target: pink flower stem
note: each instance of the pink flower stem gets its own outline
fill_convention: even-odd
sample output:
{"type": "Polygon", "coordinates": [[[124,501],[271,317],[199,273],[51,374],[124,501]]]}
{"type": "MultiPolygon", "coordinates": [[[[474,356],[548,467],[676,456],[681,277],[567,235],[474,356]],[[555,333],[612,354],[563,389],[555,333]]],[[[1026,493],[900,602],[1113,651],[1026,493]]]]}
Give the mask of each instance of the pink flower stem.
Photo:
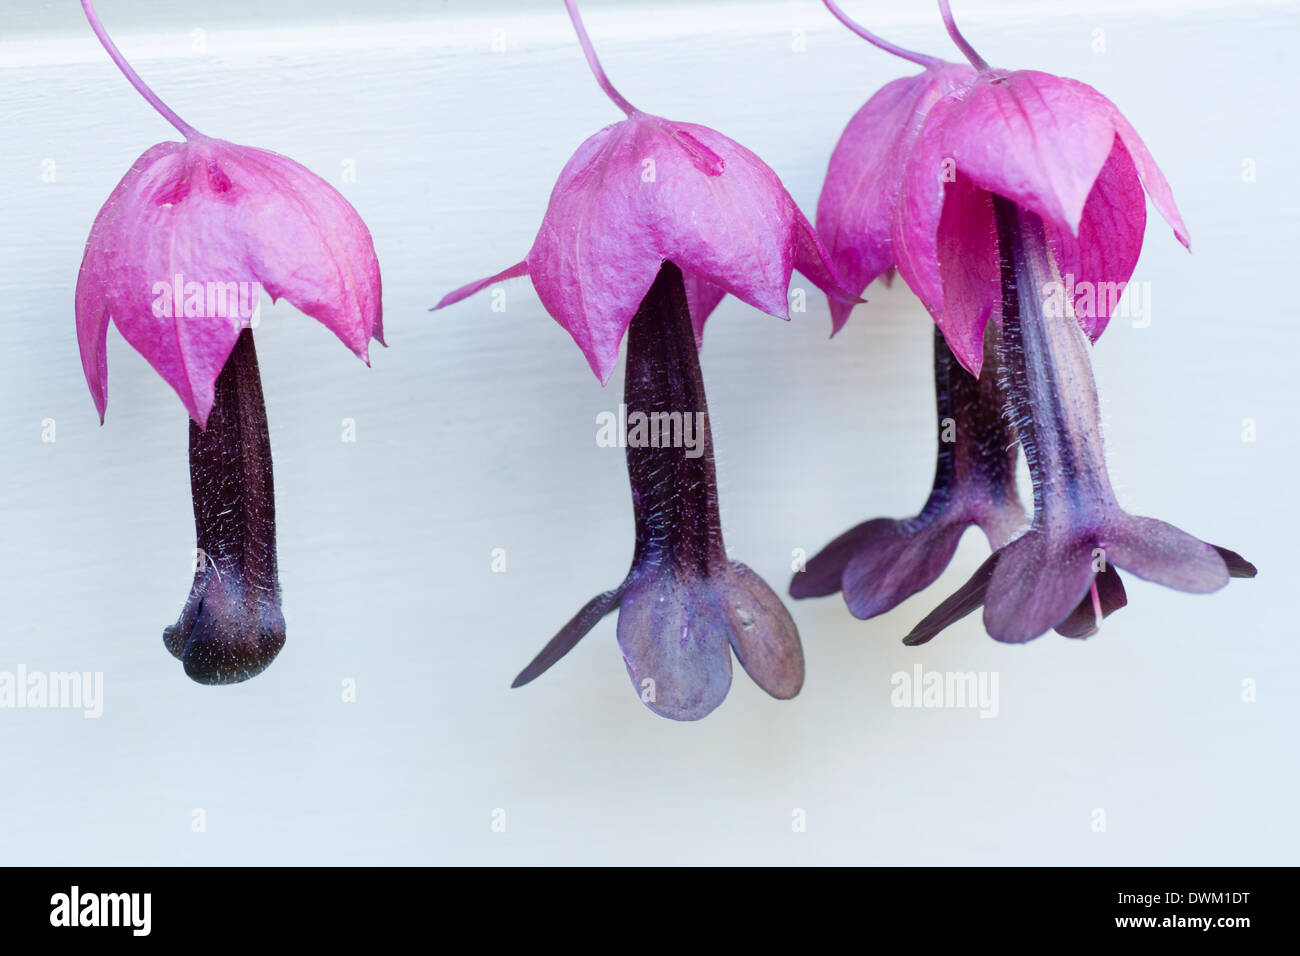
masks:
{"type": "Polygon", "coordinates": [[[592,43],[583,23],[575,0],[565,0],[565,4],[588,63],[600,87],[613,102],[629,117],[638,115],[639,111],[616,90],[606,75],[599,61],[592,43]]]}
{"type": "Polygon", "coordinates": [[[955,44],[972,65],[981,72],[989,70],[989,65],[973,48],[960,32],[955,23],[948,0],[938,0],[941,13],[946,29],[955,44]]]}
{"type": "Polygon", "coordinates": [[[130,65],[113,42],[98,17],[90,0],[81,0],[82,7],[93,31],[110,56],[134,88],[169,122],[188,139],[201,134],[183,120],[153,92],[130,65]]]}
{"type": "Polygon", "coordinates": [[[910,51],[895,45],[875,35],[854,21],[843,12],[833,0],[823,0],[824,5],[839,21],[851,31],[884,51],[927,68],[938,67],[943,61],[938,58],[910,51]]]}

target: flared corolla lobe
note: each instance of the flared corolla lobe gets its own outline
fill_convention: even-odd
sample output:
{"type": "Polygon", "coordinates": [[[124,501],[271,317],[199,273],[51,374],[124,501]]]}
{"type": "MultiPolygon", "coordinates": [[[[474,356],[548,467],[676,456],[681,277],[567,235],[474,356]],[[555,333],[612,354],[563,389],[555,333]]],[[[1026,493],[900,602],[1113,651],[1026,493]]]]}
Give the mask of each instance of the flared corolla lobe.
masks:
{"type": "Polygon", "coordinates": [[[1226,585],[1230,576],[1253,577],[1256,569],[1237,554],[1202,541],[1162,521],[1128,514],[1117,503],[1105,465],[1098,403],[1085,336],[1071,316],[1049,308],[1044,290],[1060,279],[1050,253],[1047,228],[1039,216],[1000,196],[993,200],[999,241],[1005,252],[1002,295],[1005,300],[1001,354],[1013,413],[1034,486],[1034,516],[1029,530],[995,552],[964,587],[913,629],[905,641],[911,645],[925,642],[958,618],[982,605],[985,631],[999,641],[1024,643],[1056,627],[1072,637],[1087,634],[1085,598],[1091,593],[1096,622],[1126,601],[1115,568],[1123,569],[1144,579],[1186,592],[1207,593],[1226,585]]]}
{"type": "Polygon", "coordinates": [[[533,680],[563,656],[605,615],[619,607],[617,635],[630,679],[643,702],[658,714],[680,720],[701,719],[721,703],[730,687],[732,650],[752,679],[771,695],[783,699],[795,696],[803,684],[804,664],[797,629],[787,610],[765,582],[745,565],[729,560],[723,543],[708,413],[682,274],[673,263],[665,263],[630,325],[625,393],[628,420],[668,423],[666,427],[692,430],[690,447],[657,430],[640,440],[629,433],[626,454],[635,514],[636,540],[631,569],[621,585],[592,599],[513,682],[516,687],[533,680]]]}
{"type": "Polygon", "coordinates": [[[247,328],[261,288],[289,302],[333,331],[355,353],[367,362],[370,338],[382,341],[381,277],[370,233],[353,207],[329,184],[299,164],[274,152],[230,143],[192,132],[185,142],[163,142],[149,149],[133,164],[97,215],[87,242],[76,289],[76,320],[83,370],[102,420],[107,402],[107,328],[111,319],[125,338],[175,390],[193,420],[204,426],[212,406],[214,385],[242,329],[247,328]]]}

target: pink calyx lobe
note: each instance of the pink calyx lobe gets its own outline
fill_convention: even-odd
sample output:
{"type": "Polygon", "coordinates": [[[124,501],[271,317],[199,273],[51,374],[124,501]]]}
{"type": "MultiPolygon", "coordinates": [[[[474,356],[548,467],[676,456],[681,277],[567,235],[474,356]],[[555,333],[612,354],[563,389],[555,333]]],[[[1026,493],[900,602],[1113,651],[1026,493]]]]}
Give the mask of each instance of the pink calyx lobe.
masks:
{"type": "Polygon", "coordinates": [[[565,1],[576,32],[596,81],[627,118],[596,133],[580,146],[561,172],[533,246],[524,261],[447,294],[434,308],[439,310],[505,278],[529,275],[547,312],[570,333],[602,385],[611,376],[625,331],[665,263],[672,261],[682,272],[698,345],[707,316],[728,293],[765,312],[789,319],[788,289],[792,271],[797,269],[829,296],[851,304],[861,301],[844,287],[815,230],[790,197],[776,173],[746,148],[709,127],[672,121],[640,111],[615,90],[602,69],[573,0],[565,1]]]}
{"type": "MultiPolygon", "coordinates": [[[[998,252],[991,197],[1002,196],[1043,219],[1053,254],[1077,295],[1076,320],[1093,341],[1101,334],[1141,252],[1147,193],[1185,247],[1190,241],[1170,188],[1136,131],[1114,104],[1085,83],[1040,72],[992,70],[957,32],[945,3],[941,5],[950,33],[973,65],[953,64],[892,50],[928,67],[922,74],[892,82],[880,90],[849,123],[833,156],[818,209],[818,227],[840,272],[857,291],[893,265],[927,307],[962,365],[978,376],[983,358],[982,338],[987,320],[1001,318],[998,252]]],[[[828,2],[835,15],[876,44],[890,47],[856,26],[828,2]]],[[[838,323],[848,316],[844,308],[831,303],[838,323]]]]}
{"type": "Polygon", "coordinates": [[[773,171],[748,149],[710,128],[636,112],[627,119],[603,129],[582,144],[560,173],[537,237],[524,262],[494,277],[462,287],[443,298],[435,308],[448,306],[502,278],[529,274],[546,310],[571,334],[602,384],[607,381],[617,361],[620,344],[632,318],[665,261],[675,262],[684,272],[698,342],[708,315],[726,293],[770,314],[789,319],[788,289],[792,272],[796,268],[830,296],[852,303],[859,301],[842,286],[817,235],[773,171]]]}
{"type": "Polygon", "coordinates": [[[302,166],[276,153],[194,134],[185,142],[164,142],[151,147],[132,165],[97,215],[88,240],[77,283],[76,318],[83,368],[102,421],[107,403],[107,328],[109,320],[177,392],[191,417],[203,426],[212,407],[214,384],[249,316],[231,305],[231,291],[246,304],[253,289],[265,288],[274,301],[282,297],[332,330],[352,351],[368,363],[369,339],[382,340],[381,279],[370,233],[354,209],[332,186],[302,166]]]}

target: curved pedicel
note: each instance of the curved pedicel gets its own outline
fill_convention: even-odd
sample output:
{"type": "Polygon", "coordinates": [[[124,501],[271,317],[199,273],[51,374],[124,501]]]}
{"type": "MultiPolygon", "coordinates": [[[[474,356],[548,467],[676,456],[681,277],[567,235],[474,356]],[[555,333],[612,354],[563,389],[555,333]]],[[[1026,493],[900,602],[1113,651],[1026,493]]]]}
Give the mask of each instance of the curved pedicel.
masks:
{"type": "Polygon", "coordinates": [[[1219,589],[1233,576],[1254,576],[1255,568],[1237,554],[1205,543],[1162,521],[1127,514],[1117,504],[1105,466],[1097,396],[1085,335],[1068,311],[1050,309],[1047,291],[1058,278],[1041,219],[1004,198],[993,197],[1003,264],[1004,307],[1002,355],[1012,412],[1034,485],[1034,517],[1029,531],[998,550],[958,592],[912,630],[904,643],[924,643],[953,621],[983,604],[986,632],[1000,641],[1024,642],[1058,626],[1066,633],[1082,630],[1080,603],[1091,597],[1095,624],[1124,601],[1123,586],[1110,578],[1115,566],[1165,586],[1199,594],[1219,589]]]}
{"type": "Polygon", "coordinates": [[[196,572],[190,595],[178,622],[164,631],[165,647],[184,664],[186,674],[197,682],[211,684],[237,683],[255,676],[269,665],[285,643],[285,625],[281,610],[275,546],[274,496],[270,442],[252,331],[244,329],[216,383],[214,404],[204,431],[191,419],[189,441],[191,481],[197,537],[196,572]]]}
{"type": "Polygon", "coordinates": [[[754,572],[727,558],[722,536],[707,406],[682,272],[672,262],[665,262],[629,327],[625,391],[628,428],[626,458],[633,499],[636,539],[631,569],[621,585],[594,598],[569,622],[514,681],[515,688],[532,681],[567,653],[605,615],[619,607],[618,638],[630,678],[644,703],[658,714],[678,719],[697,719],[710,713],[725,697],[731,683],[731,648],[754,681],[778,699],[793,697],[803,685],[803,659],[796,626],[779,599],[754,572]]]}
{"type": "MultiPolygon", "coordinates": [[[[946,569],[967,526],[980,525],[994,549],[1009,540],[1026,521],[1015,486],[1016,441],[1003,416],[1004,402],[997,376],[987,375],[977,380],[960,366],[937,327],[934,333],[934,366],[938,443],[935,475],[930,496],[918,516],[902,520],[878,518],[859,525],[825,547],[791,580],[790,595],[797,598],[829,595],[843,589],[846,604],[855,616],[864,619],[880,615],[931,584],[946,569]]],[[[997,335],[989,334],[986,349],[996,349],[997,335]]]]}

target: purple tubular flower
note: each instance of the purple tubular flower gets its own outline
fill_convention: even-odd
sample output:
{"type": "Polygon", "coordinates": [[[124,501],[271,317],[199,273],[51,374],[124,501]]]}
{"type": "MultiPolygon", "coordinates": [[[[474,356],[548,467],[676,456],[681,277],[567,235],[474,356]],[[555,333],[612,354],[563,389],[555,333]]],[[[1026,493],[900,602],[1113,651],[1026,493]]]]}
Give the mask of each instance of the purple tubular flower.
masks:
{"type": "Polygon", "coordinates": [[[513,682],[516,688],[533,680],[561,658],[604,616],[619,607],[618,639],[633,685],[651,711],[686,721],[705,716],[721,703],[730,687],[732,650],[755,682],[776,698],[791,698],[801,690],[804,670],[798,634],[790,615],[772,590],[745,565],[729,561],[722,543],[711,438],[697,352],[705,319],[727,292],[762,310],[788,318],[788,286],[796,267],[830,296],[853,304],[861,300],[844,289],[816,233],[770,168],[744,147],[711,129],[640,113],[617,92],[604,74],[573,0],[565,2],[596,82],[627,117],[584,141],[560,174],[534,244],[524,262],[447,294],[434,308],[448,306],[501,279],[529,275],[547,312],[570,333],[602,384],[611,376],[625,332],[628,338],[625,391],[628,426],[636,416],[649,423],[648,443],[628,432],[626,446],[637,533],[632,567],[622,584],[590,600],[513,682]],[[694,447],[662,438],[661,423],[694,431],[694,447]]]}
{"type": "MultiPolygon", "coordinates": [[[[878,518],[856,526],[813,557],[803,571],[795,573],[789,594],[796,598],[830,595],[842,589],[850,612],[863,620],[884,613],[933,582],[948,565],[965,529],[978,524],[994,549],[1009,541],[1026,520],[1014,485],[1017,445],[1003,418],[1003,398],[995,375],[976,379],[960,366],[936,327],[934,349],[934,367],[937,411],[938,453],[932,492],[918,516],[904,520],[878,518]]],[[[989,335],[990,348],[997,336],[989,335]]]]}
{"type": "Polygon", "coordinates": [[[658,714],[680,720],[702,719],[723,701],[731,684],[731,650],[754,681],[775,698],[795,697],[802,685],[805,670],[797,629],[787,610],[765,582],[746,566],[728,559],[722,537],[707,407],[684,279],[676,264],[666,262],[630,323],[624,400],[630,422],[672,422],[672,427],[696,431],[692,442],[635,441],[629,436],[626,458],[633,498],[636,538],[631,568],[621,585],[593,598],[546,646],[513,682],[515,688],[532,681],[567,653],[604,616],[619,607],[617,635],[629,676],[644,703],[658,714]]]}
{"type": "Polygon", "coordinates": [[[1204,542],[1162,521],[1127,514],[1117,503],[1105,468],[1097,396],[1084,333],[1068,310],[1053,309],[1050,290],[1059,279],[1047,229],[1039,215],[997,195],[992,201],[1002,255],[1003,325],[1001,359],[1007,370],[1007,387],[1021,445],[1025,451],[1034,487],[1034,515],[1029,531],[994,552],[967,584],[915,627],[904,640],[909,646],[924,643],[951,623],[983,604],[985,630],[997,640],[1016,643],[1028,641],[1057,626],[1069,631],[1087,630],[1079,604],[1091,593],[1096,622],[1125,598],[1112,569],[1122,568],[1147,580],[1192,593],[1208,593],[1226,585],[1230,576],[1254,577],[1255,567],[1235,553],[1204,542]]]}
{"type": "MultiPolygon", "coordinates": [[[[1212,590],[1232,576],[1254,576],[1253,565],[1228,550],[1213,548],[1159,522],[1129,517],[1119,510],[1105,474],[1090,367],[1081,336],[1099,337],[1141,251],[1147,193],[1185,246],[1189,239],[1167,183],[1134,129],[1111,102],[1079,82],[1032,71],[992,71],[957,31],[946,0],[939,0],[945,24],[971,65],[953,64],[895,47],[852,22],[831,0],[823,0],[833,14],[870,43],[924,67],[926,72],[885,85],[851,120],[833,154],[818,208],[817,223],[840,273],[857,289],[895,268],[931,312],[945,347],[936,347],[936,385],[942,437],[933,493],[920,515],[904,523],[882,518],[859,525],[829,544],[790,585],[796,598],[843,591],[852,613],[863,618],[885,612],[933,581],[949,563],[963,529],[974,522],[984,529],[996,553],[907,638],[918,644],[983,604],[988,632],[1001,640],[1024,641],[1053,628],[1067,637],[1086,637],[1128,599],[1115,565],[1184,590],[1212,590]],[[1025,448],[1035,486],[1035,513],[1029,532],[1011,542],[1021,515],[1013,484],[1016,440],[1025,448]],[[944,418],[954,421],[956,442],[949,450],[942,442],[944,418]],[[1021,272],[1032,268],[1041,285],[1026,285],[1021,272]]],[[[849,309],[832,301],[832,315],[842,323],[849,309]]]]}

